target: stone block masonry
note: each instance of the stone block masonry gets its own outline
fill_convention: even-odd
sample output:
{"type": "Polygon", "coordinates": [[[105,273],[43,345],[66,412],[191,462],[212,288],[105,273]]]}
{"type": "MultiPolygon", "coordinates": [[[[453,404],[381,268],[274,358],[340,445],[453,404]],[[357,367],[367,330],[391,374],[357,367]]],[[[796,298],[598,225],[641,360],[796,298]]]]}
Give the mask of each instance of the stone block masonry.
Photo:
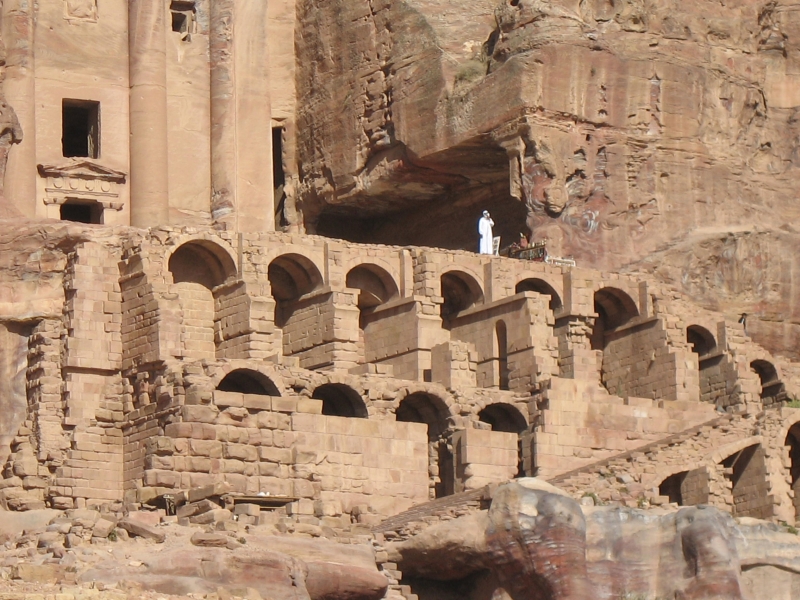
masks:
{"type": "Polygon", "coordinates": [[[333,500],[339,502],[347,514],[357,505],[369,505],[387,515],[428,499],[427,431],[424,424],[349,418],[321,415],[322,401],[215,391],[211,405],[185,405],[172,421],[152,435],[133,443],[138,450],[138,459],[143,463],[140,497],[196,487],[225,483],[231,493],[333,500]]]}
{"type": "Polygon", "coordinates": [[[747,338],[740,325],[688,305],[679,295],[634,277],[453,251],[358,245],[309,236],[161,227],[147,231],[122,230],[96,239],[90,231],[64,249],[60,305],[24,328],[26,400],[24,425],[7,434],[11,442],[0,488],[0,501],[9,508],[98,506],[118,502],[152,502],[162,495],[222,483],[234,494],[270,494],[318,505],[328,519],[387,516],[418,503],[525,474],[554,478],[647,446],[653,463],[625,463],[635,481],[601,489],[604,498],[629,498],[634,491],[655,502],[670,494],[685,502],[709,500],[738,514],[793,516],[796,483],[785,431],[770,429],[713,462],[695,461],[688,470],[663,473],[659,465],[686,462],[664,441],[725,415],[750,415],[781,410],[787,394],[781,364],[747,338]],[[680,485],[655,489],[673,474],[680,485]]]}

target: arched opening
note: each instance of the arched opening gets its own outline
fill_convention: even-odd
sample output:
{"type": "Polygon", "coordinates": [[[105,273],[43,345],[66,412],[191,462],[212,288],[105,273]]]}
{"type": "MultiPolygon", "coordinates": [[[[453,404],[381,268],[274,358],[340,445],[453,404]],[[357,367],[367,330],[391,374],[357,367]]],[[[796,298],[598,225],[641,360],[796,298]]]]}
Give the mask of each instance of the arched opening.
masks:
{"type": "Polygon", "coordinates": [[[605,335],[607,331],[620,327],[639,314],[636,304],[628,294],[621,290],[614,288],[603,288],[594,293],[594,311],[598,314],[593,330],[591,342],[593,349],[602,350],[606,343],[605,335]]]}
{"type": "Polygon", "coordinates": [[[170,290],[176,294],[181,308],[181,336],[183,357],[198,359],[216,357],[215,312],[215,295],[219,286],[236,276],[236,267],[229,255],[219,246],[204,240],[185,242],[170,255],[168,266],[173,282],[170,290]]]}
{"type": "Polygon", "coordinates": [[[716,404],[724,398],[727,394],[726,376],[721,372],[723,359],[722,355],[717,352],[717,343],[712,333],[703,327],[696,325],[692,325],[687,328],[686,337],[687,341],[698,358],[699,380],[699,396],[701,401],[716,404]]]}
{"type": "Polygon", "coordinates": [[[528,292],[533,292],[548,296],[550,297],[549,306],[552,311],[556,311],[562,307],[562,302],[558,293],[550,284],[543,280],[538,278],[529,278],[523,280],[516,284],[515,289],[515,293],[528,292]]]}
{"type": "Polygon", "coordinates": [[[641,350],[636,342],[640,332],[633,328],[626,328],[620,331],[615,331],[639,315],[637,305],[628,294],[616,288],[603,288],[594,293],[594,309],[597,314],[590,339],[591,349],[595,351],[595,358],[601,382],[612,395],[636,395],[638,383],[648,373],[642,373],[643,369],[637,366],[641,358],[641,350]],[[614,361],[608,360],[611,355],[615,357],[614,361]]]}
{"type": "Polygon", "coordinates": [[[322,414],[328,416],[363,418],[368,418],[368,411],[365,403],[360,394],[352,388],[344,384],[338,384],[331,383],[318,386],[314,391],[312,397],[323,401],[322,414]]]}
{"type": "Polygon", "coordinates": [[[398,292],[397,286],[389,273],[377,265],[369,264],[365,264],[354,267],[346,274],[346,287],[359,290],[358,305],[362,311],[373,309],[378,306],[397,296],[398,292]]]}
{"type": "Polygon", "coordinates": [[[225,392],[233,392],[247,394],[275,396],[280,396],[280,392],[274,382],[266,376],[256,371],[248,369],[238,369],[230,372],[221,380],[216,389],[225,392]]]}
{"type": "Polygon", "coordinates": [[[789,430],[785,442],[789,454],[790,464],[789,468],[790,474],[791,488],[794,492],[793,502],[795,509],[796,518],[800,521],[800,423],[795,423],[789,430]]]}
{"type": "Polygon", "coordinates": [[[772,503],[769,493],[765,456],[763,449],[760,444],[755,444],[735,453],[722,461],[725,477],[730,480],[733,503],[732,513],[734,517],[750,517],[764,519],[770,519],[773,515],[772,503]]]}
{"type": "Polygon", "coordinates": [[[495,332],[496,354],[498,358],[497,383],[500,390],[509,390],[508,348],[507,329],[504,321],[498,320],[495,325],[495,332]]]}
{"type": "Polygon", "coordinates": [[[440,309],[444,328],[449,328],[450,322],[461,312],[483,301],[483,292],[475,279],[466,273],[459,271],[449,271],[442,275],[440,279],[443,302],[440,309]]]}
{"type": "Polygon", "coordinates": [[[452,453],[448,446],[447,431],[450,413],[445,403],[440,399],[425,393],[418,392],[406,396],[400,403],[395,412],[396,420],[402,422],[411,422],[427,424],[428,428],[429,451],[428,460],[432,496],[436,498],[452,495],[455,491],[455,477],[452,453]]]}
{"type": "Polygon", "coordinates": [[[272,292],[272,295],[276,302],[275,313],[275,324],[279,327],[284,327],[297,307],[297,300],[321,286],[322,282],[322,277],[319,271],[312,261],[300,254],[287,254],[275,258],[268,267],[268,278],[272,292]]]}
{"type": "Polygon", "coordinates": [[[714,336],[706,329],[697,325],[692,325],[687,328],[687,341],[692,347],[692,351],[702,358],[714,352],[717,346],[714,336]]]}
{"type": "Polygon", "coordinates": [[[377,322],[380,318],[380,314],[373,316],[379,306],[398,296],[398,289],[394,280],[387,271],[374,264],[362,264],[351,269],[346,276],[346,287],[359,290],[357,301],[359,312],[359,348],[358,353],[360,360],[367,361],[374,357],[374,341],[376,332],[379,340],[385,340],[385,332],[380,331],[380,326],[377,322]]]}
{"type": "Polygon", "coordinates": [[[751,362],[750,365],[751,369],[758,374],[761,386],[760,397],[765,408],[766,407],[780,403],[786,399],[785,386],[780,380],[776,369],[774,365],[766,360],[759,359],[751,362]]]}
{"type": "Polygon", "coordinates": [[[510,433],[519,433],[527,430],[527,423],[523,415],[517,408],[512,405],[504,403],[495,403],[487,406],[480,411],[478,415],[480,421],[489,424],[492,430],[510,433]]]}
{"type": "Polygon", "coordinates": [[[518,454],[517,477],[521,477],[525,476],[523,437],[527,432],[528,425],[526,420],[520,411],[512,405],[504,403],[495,403],[487,406],[478,413],[479,420],[490,425],[493,431],[497,431],[517,434],[518,438],[518,454]]]}
{"type": "Polygon", "coordinates": [[[678,473],[672,475],[663,480],[659,487],[659,494],[669,498],[669,502],[677,504],[680,506],[689,506],[708,503],[709,495],[709,481],[708,474],[705,468],[700,468],[690,471],[685,471],[678,473]]]}
{"type": "Polygon", "coordinates": [[[236,267],[229,255],[221,248],[210,242],[202,240],[188,242],[182,245],[171,254],[168,263],[168,268],[175,284],[186,282],[196,283],[210,290],[236,275],[236,267]]]}

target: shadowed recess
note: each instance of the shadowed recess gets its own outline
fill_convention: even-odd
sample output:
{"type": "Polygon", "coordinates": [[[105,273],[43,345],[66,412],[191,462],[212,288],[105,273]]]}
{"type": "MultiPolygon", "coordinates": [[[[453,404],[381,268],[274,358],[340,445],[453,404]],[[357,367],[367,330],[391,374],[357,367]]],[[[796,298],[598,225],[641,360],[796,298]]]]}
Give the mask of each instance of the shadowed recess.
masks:
{"type": "Polygon", "coordinates": [[[271,396],[281,396],[276,384],[266,376],[256,371],[248,369],[237,369],[227,374],[222,380],[217,387],[219,391],[271,396]]]}
{"type": "Polygon", "coordinates": [[[366,404],[358,392],[352,388],[344,384],[329,383],[321,385],[314,390],[312,398],[322,400],[323,402],[322,414],[328,416],[367,418],[368,414],[366,404]]]}

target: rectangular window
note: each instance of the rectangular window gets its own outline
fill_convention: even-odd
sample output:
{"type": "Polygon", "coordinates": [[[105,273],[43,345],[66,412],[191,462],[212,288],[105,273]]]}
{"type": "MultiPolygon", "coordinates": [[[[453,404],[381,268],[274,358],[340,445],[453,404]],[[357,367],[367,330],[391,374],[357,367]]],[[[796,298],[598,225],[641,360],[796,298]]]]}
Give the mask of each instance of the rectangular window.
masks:
{"type": "Polygon", "coordinates": [[[63,221],[69,221],[90,224],[102,224],[102,208],[98,203],[90,202],[82,202],[68,201],[60,206],[60,219],[63,221]]]}
{"type": "Polygon", "coordinates": [[[80,100],[62,99],[62,153],[64,157],[78,157],[99,158],[100,152],[99,144],[100,138],[100,107],[99,102],[80,100]]]}
{"type": "Polygon", "coordinates": [[[195,32],[195,16],[196,10],[194,2],[181,0],[174,0],[170,3],[171,21],[171,31],[181,34],[181,39],[185,41],[191,41],[191,34],[195,32]]]}
{"type": "Polygon", "coordinates": [[[284,127],[272,127],[272,148],[273,170],[273,184],[276,191],[285,184],[285,175],[283,167],[283,139],[284,127]]]}
{"type": "Polygon", "coordinates": [[[285,210],[286,193],[285,192],[285,175],[283,167],[283,141],[284,127],[272,127],[272,168],[273,172],[274,206],[275,219],[276,229],[288,225],[288,221],[286,217],[285,210]]]}

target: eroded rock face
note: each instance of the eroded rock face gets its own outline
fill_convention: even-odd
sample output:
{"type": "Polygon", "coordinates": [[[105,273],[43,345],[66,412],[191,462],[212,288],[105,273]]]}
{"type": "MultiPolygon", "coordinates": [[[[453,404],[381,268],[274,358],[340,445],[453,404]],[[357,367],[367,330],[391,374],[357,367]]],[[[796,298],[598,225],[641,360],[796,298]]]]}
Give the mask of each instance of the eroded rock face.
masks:
{"type": "Polygon", "coordinates": [[[571,0],[511,0],[474,3],[467,9],[454,0],[340,1],[303,0],[299,3],[298,52],[298,150],[301,164],[300,219],[309,229],[354,240],[469,248],[475,246],[475,224],[483,208],[490,209],[505,244],[532,230],[534,239],[548,238],[552,254],[574,256],[580,264],[612,270],[655,256],[640,268],[656,270],[666,248],[672,270],[659,269],[660,277],[728,313],[749,312],[756,336],[772,348],[794,353],[800,310],[791,299],[796,239],[798,167],[797,75],[800,16],[787,2],[711,2],[571,0]],[[744,272],[743,282],[759,271],[765,284],[709,300],[716,283],[730,284],[726,269],[744,272]],[[730,255],[730,238],[745,230],[761,232],[761,244],[739,238],[736,254],[730,255]],[[708,281],[692,272],[710,251],[708,281]],[[689,235],[702,228],[711,245],[689,235]]]}
{"type": "Polygon", "coordinates": [[[489,522],[486,533],[491,569],[496,575],[501,585],[513,598],[531,600],[580,599],[589,597],[585,557],[586,521],[578,503],[568,497],[547,490],[529,489],[517,483],[501,487],[495,496],[488,514],[489,522]]]}
{"type": "MultiPolygon", "coordinates": [[[[426,599],[424,591],[438,588],[433,581],[456,580],[458,585],[469,577],[495,582],[497,598],[505,594],[516,600],[609,600],[628,597],[657,598],[680,598],[685,600],[744,599],[751,584],[763,579],[757,569],[775,567],[800,576],[800,543],[795,536],[779,531],[779,527],[751,520],[738,524],[728,515],[710,507],[688,507],[670,511],[648,511],[616,507],[583,507],[558,491],[541,486],[537,480],[522,479],[499,487],[487,512],[433,526],[411,539],[391,546],[390,551],[403,573],[422,588],[420,598],[426,599]],[[483,535],[466,535],[466,530],[483,526],[483,535]]],[[[780,597],[796,583],[790,576],[787,581],[775,586],[773,597],[780,597]]]]}

